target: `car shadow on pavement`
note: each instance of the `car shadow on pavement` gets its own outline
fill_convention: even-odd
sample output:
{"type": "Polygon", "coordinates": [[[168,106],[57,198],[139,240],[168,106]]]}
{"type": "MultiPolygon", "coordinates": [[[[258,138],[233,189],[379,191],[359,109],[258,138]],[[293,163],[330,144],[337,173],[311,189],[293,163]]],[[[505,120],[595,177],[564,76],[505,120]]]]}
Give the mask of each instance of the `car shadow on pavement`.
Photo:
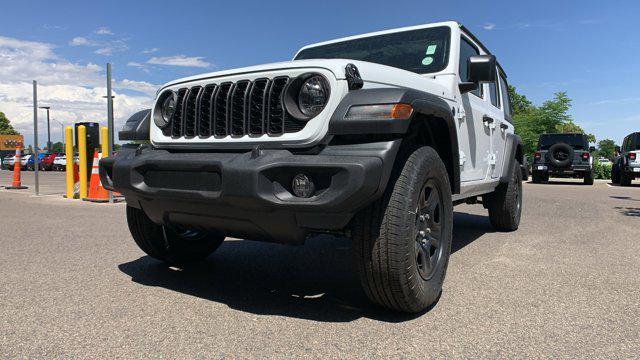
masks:
{"type": "Polygon", "coordinates": [[[622,215],[627,216],[636,217],[640,217],[640,208],[636,207],[615,207],[622,215]]]}
{"type": "MultiPolygon", "coordinates": [[[[215,253],[204,261],[179,268],[170,267],[147,256],[119,265],[118,268],[135,282],[147,286],[160,287],[212,301],[225,304],[233,309],[261,315],[277,315],[326,322],[348,322],[364,317],[386,322],[400,322],[415,319],[423,314],[397,314],[371,304],[361,290],[352,261],[350,239],[322,235],[310,240],[303,246],[289,246],[237,240],[226,241],[215,253]]],[[[456,212],[452,255],[491,230],[487,217],[456,212]]]]}

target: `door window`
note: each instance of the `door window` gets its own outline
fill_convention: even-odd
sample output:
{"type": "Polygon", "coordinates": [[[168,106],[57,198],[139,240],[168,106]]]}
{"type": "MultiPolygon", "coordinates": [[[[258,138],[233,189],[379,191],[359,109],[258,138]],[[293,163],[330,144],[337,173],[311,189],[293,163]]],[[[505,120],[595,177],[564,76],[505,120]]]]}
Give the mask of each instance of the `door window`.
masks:
{"type": "MultiPolygon", "coordinates": [[[[466,82],[468,78],[468,60],[470,57],[480,55],[479,50],[467,40],[463,36],[460,43],[460,54],[459,69],[460,81],[466,82]]],[[[482,99],[483,95],[482,89],[484,87],[480,84],[476,90],[469,92],[482,99]]]]}

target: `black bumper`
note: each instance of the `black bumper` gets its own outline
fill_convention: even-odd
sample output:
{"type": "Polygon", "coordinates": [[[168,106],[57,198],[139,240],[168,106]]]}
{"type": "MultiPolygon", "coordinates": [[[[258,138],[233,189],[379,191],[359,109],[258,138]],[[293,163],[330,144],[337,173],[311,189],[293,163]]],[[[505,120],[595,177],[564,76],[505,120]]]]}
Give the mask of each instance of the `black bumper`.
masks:
{"type": "Polygon", "coordinates": [[[330,146],[315,154],[307,155],[295,154],[287,150],[263,150],[241,153],[190,153],[142,148],[123,152],[117,157],[101,159],[100,164],[100,176],[105,187],[122,193],[130,206],[141,208],[157,224],[176,223],[196,227],[223,230],[229,236],[285,243],[302,243],[308,233],[323,231],[338,231],[345,228],[355,213],[380,196],[386,186],[400,141],[352,145],[330,146]],[[316,194],[309,198],[299,198],[293,195],[291,184],[293,177],[301,172],[315,182],[316,194]]]}
{"type": "Polygon", "coordinates": [[[560,168],[550,165],[542,163],[534,163],[532,166],[532,172],[541,172],[556,175],[563,175],[584,174],[593,171],[593,167],[587,164],[581,165],[571,165],[567,167],[560,168]],[[544,169],[540,169],[541,166],[544,169]]]}

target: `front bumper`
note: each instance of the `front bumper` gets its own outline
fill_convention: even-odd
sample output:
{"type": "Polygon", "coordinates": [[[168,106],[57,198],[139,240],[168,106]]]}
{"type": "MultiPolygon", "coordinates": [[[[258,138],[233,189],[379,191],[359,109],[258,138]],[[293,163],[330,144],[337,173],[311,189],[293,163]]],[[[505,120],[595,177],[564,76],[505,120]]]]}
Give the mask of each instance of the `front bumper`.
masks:
{"type": "Polygon", "coordinates": [[[100,161],[100,177],[105,188],[122,193],[130,206],[143,209],[151,220],[159,224],[175,223],[194,227],[224,230],[228,236],[287,243],[302,243],[308,233],[323,231],[338,231],[344,229],[356,212],[380,196],[386,186],[400,142],[396,140],[387,142],[353,145],[328,146],[316,154],[295,154],[287,150],[256,150],[240,153],[200,152],[196,153],[176,152],[140,147],[100,161]],[[302,172],[313,180],[316,188],[315,195],[309,198],[297,198],[291,188],[292,177],[302,172]]]}

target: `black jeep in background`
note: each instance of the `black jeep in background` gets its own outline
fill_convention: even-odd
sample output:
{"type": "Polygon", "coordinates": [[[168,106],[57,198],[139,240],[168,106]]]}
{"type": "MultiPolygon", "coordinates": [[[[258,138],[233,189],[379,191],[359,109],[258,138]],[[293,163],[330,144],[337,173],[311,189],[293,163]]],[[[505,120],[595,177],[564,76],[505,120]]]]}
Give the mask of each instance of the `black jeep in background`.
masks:
{"type": "Polygon", "coordinates": [[[533,157],[532,170],[532,179],[534,183],[540,183],[549,180],[550,175],[556,177],[584,178],[584,184],[591,185],[594,183],[594,175],[593,160],[590,153],[589,142],[586,135],[582,134],[542,134],[539,139],[536,152],[533,157]]]}

